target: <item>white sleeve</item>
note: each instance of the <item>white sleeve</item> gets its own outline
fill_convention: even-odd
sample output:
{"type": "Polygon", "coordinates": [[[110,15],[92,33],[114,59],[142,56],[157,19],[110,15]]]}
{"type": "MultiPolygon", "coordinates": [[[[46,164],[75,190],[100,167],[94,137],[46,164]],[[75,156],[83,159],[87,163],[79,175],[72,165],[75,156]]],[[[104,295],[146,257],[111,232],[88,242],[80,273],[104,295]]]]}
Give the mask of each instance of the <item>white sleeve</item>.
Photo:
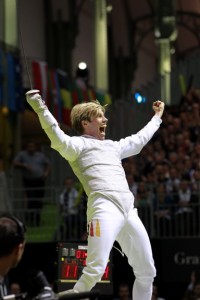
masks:
{"type": "Polygon", "coordinates": [[[77,137],[71,137],[65,134],[60,128],[58,124],[58,123],[54,117],[50,112],[42,99],[40,95],[33,90],[32,90],[28,92],[27,91],[26,96],[27,102],[30,104],[33,109],[37,114],[42,127],[51,141],[51,147],[60,153],[66,160],[73,161],[77,158],[82,150],[83,144],[83,140],[77,137]]]}
{"type": "Polygon", "coordinates": [[[64,133],[60,128],[57,122],[53,116],[49,111],[47,108],[38,112],[38,116],[42,127],[51,141],[51,147],[60,153],[66,160],[70,161],[74,161],[79,155],[82,150],[83,146],[83,140],[78,137],[71,137],[64,133]]]}
{"type": "Polygon", "coordinates": [[[118,143],[119,143],[120,151],[120,155],[121,159],[122,159],[138,154],[146,144],[147,144],[154,134],[158,129],[159,128],[162,121],[159,117],[155,115],[145,127],[137,133],[135,134],[120,140],[118,143]]]}

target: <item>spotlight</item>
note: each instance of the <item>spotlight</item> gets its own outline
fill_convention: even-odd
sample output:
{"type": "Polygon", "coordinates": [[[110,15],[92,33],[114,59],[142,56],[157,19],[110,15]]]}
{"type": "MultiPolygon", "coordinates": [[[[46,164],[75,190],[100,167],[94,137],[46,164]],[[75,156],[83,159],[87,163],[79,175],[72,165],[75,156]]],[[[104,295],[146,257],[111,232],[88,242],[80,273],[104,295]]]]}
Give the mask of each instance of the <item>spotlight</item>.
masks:
{"type": "Polygon", "coordinates": [[[140,92],[135,92],[134,94],[134,98],[138,104],[145,103],[146,101],[146,97],[139,93],[140,92]]]}
{"type": "Polygon", "coordinates": [[[80,62],[77,67],[76,72],[76,81],[77,85],[81,88],[85,88],[84,89],[88,86],[89,82],[89,70],[87,64],[84,62],[80,62]]]}
{"type": "Polygon", "coordinates": [[[111,13],[112,9],[113,9],[112,5],[107,5],[106,9],[107,13],[111,13]]]}
{"type": "Polygon", "coordinates": [[[78,68],[82,70],[88,69],[87,68],[87,64],[85,62],[81,62],[78,64],[78,68]]]}

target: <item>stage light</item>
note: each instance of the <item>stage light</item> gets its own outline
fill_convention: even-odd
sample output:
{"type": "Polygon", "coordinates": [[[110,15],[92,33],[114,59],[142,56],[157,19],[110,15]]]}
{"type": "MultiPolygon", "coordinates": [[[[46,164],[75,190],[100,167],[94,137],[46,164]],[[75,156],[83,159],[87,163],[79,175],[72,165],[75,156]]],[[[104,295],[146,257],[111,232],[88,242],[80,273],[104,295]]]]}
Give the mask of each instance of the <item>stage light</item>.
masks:
{"type": "Polygon", "coordinates": [[[89,83],[89,71],[88,67],[86,63],[82,61],[83,62],[79,62],[79,63],[76,70],[76,79],[75,79],[78,86],[82,89],[88,88],[87,87],[89,83]]]}
{"type": "Polygon", "coordinates": [[[135,92],[134,94],[134,98],[138,104],[145,103],[146,101],[146,97],[139,93],[140,92],[135,92]]]}
{"type": "Polygon", "coordinates": [[[78,64],[78,68],[82,70],[88,69],[87,68],[87,64],[85,62],[81,62],[78,64]]]}
{"type": "Polygon", "coordinates": [[[107,5],[106,9],[107,13],[111,13],[111,12],[113,8],[113,6],[111,5],[107,5]]]}

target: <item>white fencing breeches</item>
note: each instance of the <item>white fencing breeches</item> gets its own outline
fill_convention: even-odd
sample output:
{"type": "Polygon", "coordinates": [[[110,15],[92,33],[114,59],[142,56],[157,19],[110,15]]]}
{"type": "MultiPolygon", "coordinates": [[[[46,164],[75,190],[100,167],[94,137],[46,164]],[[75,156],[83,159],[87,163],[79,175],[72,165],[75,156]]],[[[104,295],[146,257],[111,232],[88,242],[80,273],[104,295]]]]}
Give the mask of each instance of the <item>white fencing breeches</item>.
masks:
{"type": "Polygon", "coordinates": [[[128,261],[132,268],[135,276],[135,280],[133,288],[133,300],[151,300],[152,286],[153,280],[156,275],[150,242],[145,228],[137,214],[137,209],[132,209],[126,214],[122,213],[113,203],[107,200],[103,201],[99,201],[100,204],[96,207],[91,220],[88,220],[88,246],[87,265],[83,270],[83,274],[74,286],[74,290],[82,292],[91,290],[94,285],[101,280],[102,275],[103,276],[114,241],[117,240],[128,259],[128,261]]]}

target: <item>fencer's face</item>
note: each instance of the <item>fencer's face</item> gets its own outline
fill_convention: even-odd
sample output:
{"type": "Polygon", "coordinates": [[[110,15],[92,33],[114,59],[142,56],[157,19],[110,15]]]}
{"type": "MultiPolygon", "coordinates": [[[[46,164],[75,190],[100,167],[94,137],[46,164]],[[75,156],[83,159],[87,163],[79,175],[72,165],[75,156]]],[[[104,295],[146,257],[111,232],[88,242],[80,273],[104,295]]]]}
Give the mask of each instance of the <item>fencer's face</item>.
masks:
{"type": "Polygon", "coordinates": [[[105,139],[107,123],[108,120],[107,119],[102,111],[101,110],[97,116],[98,117],[92,117],[91,121],[87,121],[87,120],[82,121],[82,123],[84,130],[84,134],[92,136],[96,138],[96,139],[103,140],[105,139]]]}

